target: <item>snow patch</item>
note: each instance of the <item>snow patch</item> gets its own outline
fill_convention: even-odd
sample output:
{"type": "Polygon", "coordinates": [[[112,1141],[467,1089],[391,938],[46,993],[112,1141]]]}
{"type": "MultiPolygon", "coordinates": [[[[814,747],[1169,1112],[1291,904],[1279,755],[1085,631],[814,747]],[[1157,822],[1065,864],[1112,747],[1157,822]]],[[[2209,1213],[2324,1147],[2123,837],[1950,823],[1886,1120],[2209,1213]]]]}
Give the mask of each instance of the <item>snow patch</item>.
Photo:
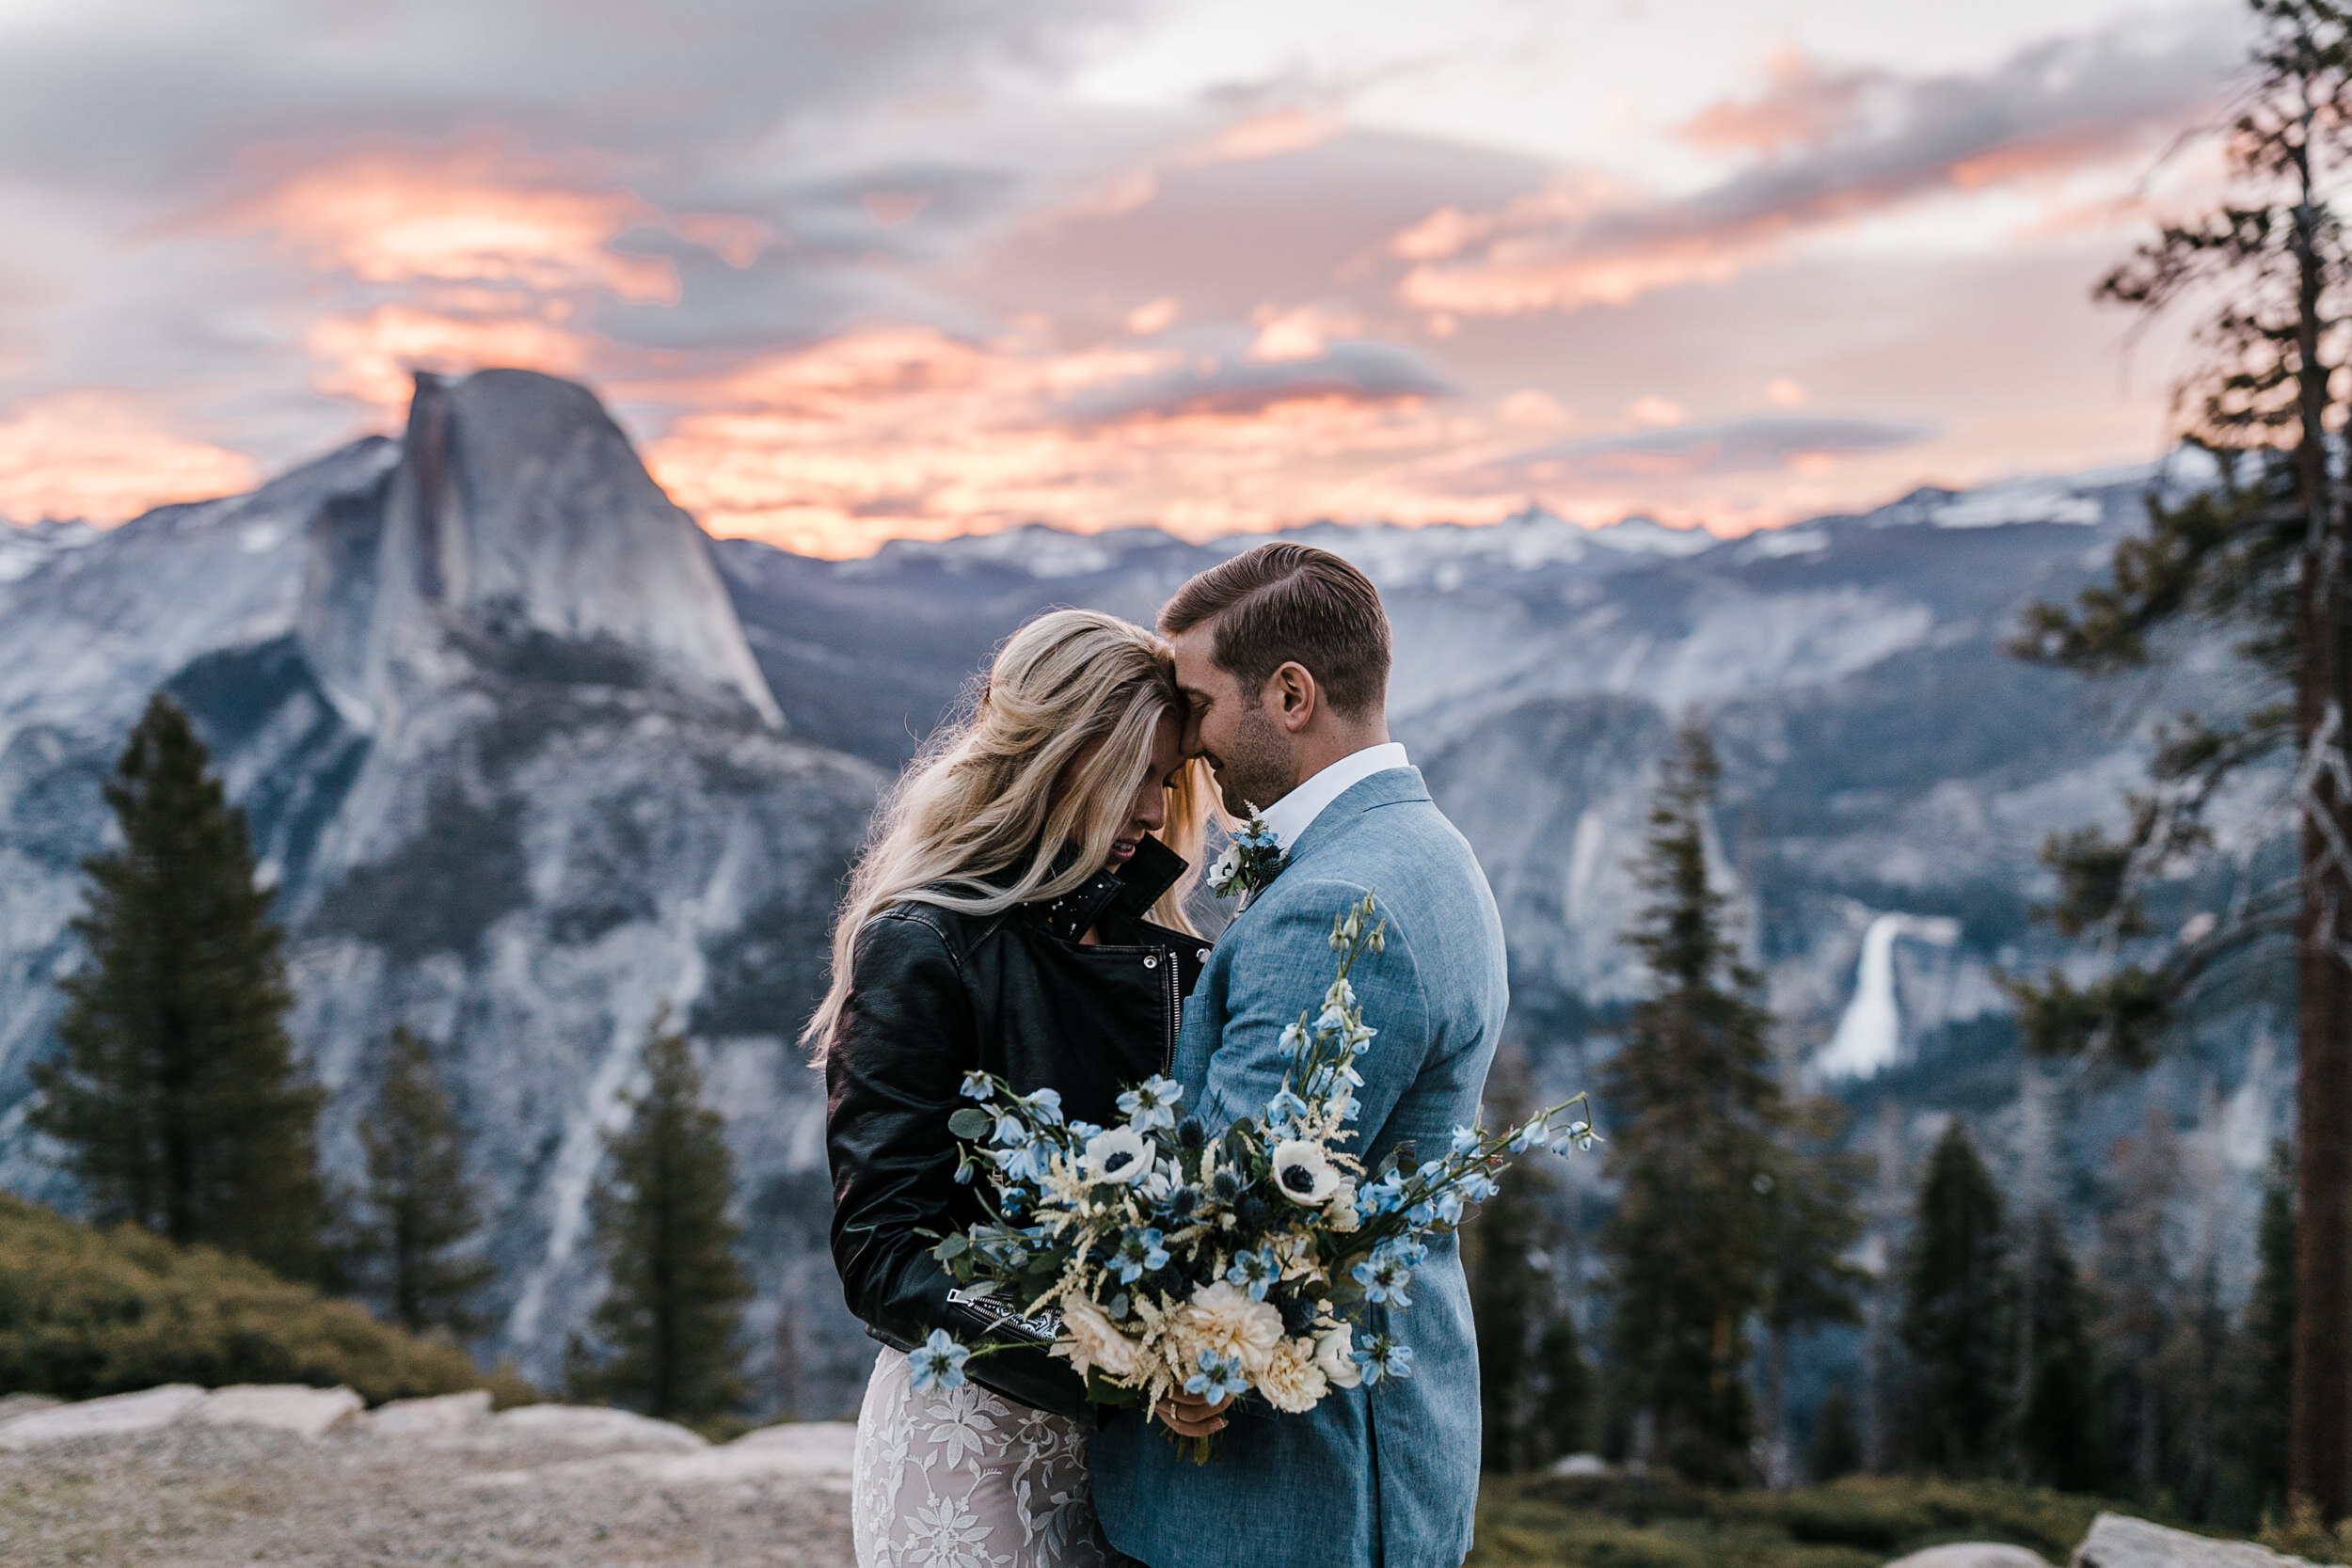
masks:
{"type": "Polygon", "coordinates": [[[1827,533],[1818,530],[1799,528],[1767,531],[1752,535],[1744,552],[1753,558],[1774,559],[1818,554],[1828,550],[1831,542],[1827,533]]]}
{"type": "Polygon", "coordinates": [[[2095,526],[2104,520],[2105,511],[2098,497],[2082,494],[2074,480],[2041,480],[1992,485],[1957,497],[1933,512],[1932,526],[1943,529],[1971,529],[2033,523],[2095,526]]]}

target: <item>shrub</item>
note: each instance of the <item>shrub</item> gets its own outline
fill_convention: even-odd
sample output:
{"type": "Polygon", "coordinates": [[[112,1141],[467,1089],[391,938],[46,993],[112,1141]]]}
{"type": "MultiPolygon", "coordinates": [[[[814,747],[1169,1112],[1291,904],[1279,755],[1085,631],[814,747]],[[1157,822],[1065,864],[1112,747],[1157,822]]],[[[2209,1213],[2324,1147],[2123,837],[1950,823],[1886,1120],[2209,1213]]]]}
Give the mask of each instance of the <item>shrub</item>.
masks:
{"type": "Polygon", "coordinates": [[[533,1393],[510,1372],[485,1377],[456,1344],[411,1336],[378,1322],[360,1307],[279,1278],[258,1264],[204,1246],[180,1247],[128,1225],[102,1230],[72,1222],[38,1205],[0,1196],[0,1389],[83,1399],[178,1382],[212,1386],[241,1383],[346,1384],[370,1402],[488,1386],[502,1403],[528,1402],[533,1393]]]}

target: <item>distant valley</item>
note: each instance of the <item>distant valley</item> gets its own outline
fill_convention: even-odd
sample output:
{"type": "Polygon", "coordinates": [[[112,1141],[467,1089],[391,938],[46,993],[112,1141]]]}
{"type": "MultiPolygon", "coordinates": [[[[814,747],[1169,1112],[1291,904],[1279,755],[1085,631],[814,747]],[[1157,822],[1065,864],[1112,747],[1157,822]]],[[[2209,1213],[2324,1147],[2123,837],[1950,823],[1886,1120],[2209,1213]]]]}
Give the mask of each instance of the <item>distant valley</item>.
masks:
{"type": "MultiPolygon", "coordinates": [[[[1081,536],[1037,529],[821,562],[743,540],[711,542],[662,495],[588,392],[527,372],[423,380],[405,439],[359,442],[244,497],[161,510],[105,533],[64,524],[0,531],[0,1186],[72,1203],[23,1125],[29,1062],[52,1048],[81,860],[106,832],[99,785],[146,694],[167,688],[194,713],[277,880],[298,995],[294,1034],[332,1094],[325,1150],[347,1170],[381,1033],[404,1021],[439,1043],[475,1142],[502,1283],[488,1351],[548,1377],[595,1295],[582,1201],[648,1017],[666,1002],[690,1020],[738,1154],[756,1281],[755,1379],[828,1415],[847,1403],[866,1354],[825,1260],[821,1093],[790,1039],[822,979],[824,928],[871,804],[1007,631],[1046,605],[1095,605],[1145,622],[1177,582],[1251,540],[1193,545],[1150,530],[1081,536]]],[[[1943,492],[1725,543],[1638,521],[1590,532],[1534,511],[1491,528],[1312,527],[1294,534],[1349,555],[1378,581],[1398,630],[1391,722],[1486,865],[1511,936],[1516,1040],[1539,1081],[1583,1087],[1640,980],[1621,949],[1650,769],[1679,719],[1708,722],[1727,763],[1718,857],[1782,1022],[1791,1074],[1836,1090],[1857,1109],[1854,1135],[1899,1164],[1954,1111],[1965,1113],[2023,1199],[2092,1212],[2107,1147],[2157,1106],[2177,1125],[2198,1177],[2179,1221],[2233,1290],[2245,1278],[2255,1180],[2287,1112],[2293,1063],[2258,987],[2215,1009],[2191,1047],[2140,1080],[2023,1068],[1994,975],[2056,953],[2030,917],[2042,836],[2110,812],[2139,770],[2149,720],[2177,706],[2193,669],[2102,689],[2020,663],[2000,650],[2026,601],[2072,594],[2141,515],[2145,468],[1943,492]]]]}

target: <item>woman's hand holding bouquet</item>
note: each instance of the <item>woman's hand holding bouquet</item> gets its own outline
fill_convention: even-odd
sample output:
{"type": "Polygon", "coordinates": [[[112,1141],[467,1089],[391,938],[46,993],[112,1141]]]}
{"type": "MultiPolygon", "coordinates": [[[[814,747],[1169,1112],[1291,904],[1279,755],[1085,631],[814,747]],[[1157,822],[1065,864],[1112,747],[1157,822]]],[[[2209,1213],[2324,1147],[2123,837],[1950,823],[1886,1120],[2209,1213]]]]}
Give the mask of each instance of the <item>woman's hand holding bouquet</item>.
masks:
{"type": "MultiPolygon", "coordinates": [[[[1284,1083],[1263,1111],[1212,1136],[1196,1117],[1180,1117],[1181,1085],[1155,1075],[1119,1097],[1124,1122],[1108,1130],[1065,1119],[1054,1090],[1017,1095],[1005,1081],[976,1072],[962,1085],[974,1104],[955,1113],[950,1128],[964,1145],[958,1180],[979,1182],[990,1219],[940,1241],[933,1253],[958,1281],[957,1298],[998,1315],[998,1338],[966,1348],[942,1328],[911,1354],[915,1387],[961,1385],[966,1359],[1012,1345],[1047,1343],[1087,1378],[1090,1397],[1103,1403],[1157,1405],[1180,1390],[1208,1403],[1252,1394],[1282,1413],[1307,1412],[1332,1391],[1410,1375],[1412,1349],[1389,1332],[1359,1335],[1370,1305],[1405,1309],[1428,1238],[1454,1229],[1515,1156],[1535,1147],[1589,1148],[1597,1140],[1580,1096],[1501,1131],[1460,1127],[1442,1154],[1424,1160],[1401,1144],[1370,1171],[1342,1147],[1355,1138],[1357,1058],[1375,1045],[1348,975],[1360,957],[1384,946],[1371,895],[1336,918],[1330,941],[1339,972],[1321,1000],[1283,1032],[1284,1083]]],[[[1192,1438],[1195,1458],[1208,1457],[1208,1439],[1192,1438]]]]}

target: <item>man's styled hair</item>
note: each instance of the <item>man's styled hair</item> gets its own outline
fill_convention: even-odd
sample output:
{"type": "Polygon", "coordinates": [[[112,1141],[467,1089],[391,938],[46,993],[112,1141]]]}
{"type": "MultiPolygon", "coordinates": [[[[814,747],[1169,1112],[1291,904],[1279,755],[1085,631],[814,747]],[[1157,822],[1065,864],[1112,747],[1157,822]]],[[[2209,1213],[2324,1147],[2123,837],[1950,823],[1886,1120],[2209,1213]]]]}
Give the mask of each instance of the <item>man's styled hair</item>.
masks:
{"type": "Polygon", "coordinates": [[[1375,587],[1359,569],[1334,553],[1296,543],[1269,543],[1248,550],[1188,579],[1168,602],[1157,618],[1160,633],[1171,639],[1213,621],[1212,660],[1235,677],[1253,695],[1282,663],[1295,661],[1313,675],[1338,714],[1358,717],[1383,705],[1391,661],[1391,628],[1375,587]]]}

